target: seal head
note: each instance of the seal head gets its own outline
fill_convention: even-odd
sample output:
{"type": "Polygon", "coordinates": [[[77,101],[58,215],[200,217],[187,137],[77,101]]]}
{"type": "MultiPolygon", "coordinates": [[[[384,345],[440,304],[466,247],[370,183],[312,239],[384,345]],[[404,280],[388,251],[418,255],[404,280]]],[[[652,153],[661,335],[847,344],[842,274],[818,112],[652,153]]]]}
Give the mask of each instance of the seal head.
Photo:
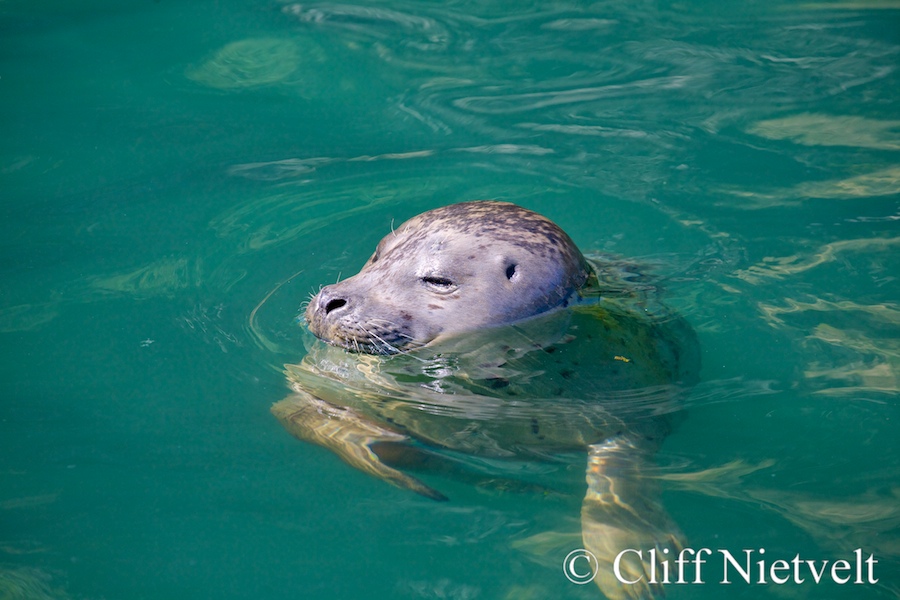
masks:
{"type": "Polygon", "coordinates": [[[304,316],[313,334],[328,343],[354,351],[376,354],[393,354],[423,346],[439,338],[495,326],[507,325],[569,304],[587,282],[593,270],[566,233],[546,217],[508,202],[479,201],[461,203],[439,208],[414,217],[383,238],[358,275],[322,289],[309,303],[304,316]]]}

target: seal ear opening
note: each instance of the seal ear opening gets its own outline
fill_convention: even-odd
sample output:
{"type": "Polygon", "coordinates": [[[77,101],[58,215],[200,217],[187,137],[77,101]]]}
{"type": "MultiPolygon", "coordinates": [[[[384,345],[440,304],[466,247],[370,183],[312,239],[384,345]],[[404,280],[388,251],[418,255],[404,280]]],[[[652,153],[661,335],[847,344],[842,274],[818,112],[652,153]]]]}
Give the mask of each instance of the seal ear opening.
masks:
{"type": "Polygon", "coordinates": [[[517,274],[517,264],[513,263],[508,265],[505,272],[506,276],[508,280],[512,281],[517,274]]]}

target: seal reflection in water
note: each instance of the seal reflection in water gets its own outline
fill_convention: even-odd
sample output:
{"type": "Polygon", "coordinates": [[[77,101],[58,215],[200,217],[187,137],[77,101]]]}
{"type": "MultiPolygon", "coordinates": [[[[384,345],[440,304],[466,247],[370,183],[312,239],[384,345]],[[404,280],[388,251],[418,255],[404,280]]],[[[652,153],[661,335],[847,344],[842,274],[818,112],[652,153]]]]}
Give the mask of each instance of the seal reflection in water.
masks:
{"type": "Polygon", "coordinates": [[[351,465],[395,485],[437,500],[446,497],[398,468],[412,456],[440,458],[442,451],[496,458],[549,460],[555,454],[587,451],[586,488],[581,517],[584,546],[598,558],[597,584],[608,598],[649,597],[662,590],[648,583],[648,566],[629,553],[619,566],[623,579],[639,583],[625,586],[614,575],[613,562],[622,549],[657,550],[656,556],[673,555],[680,545],[678,530],[660,504],[656,484],[641,473],[669,430],[681,393],[695,381],[698,363],[695,335],[682,319],[649,301],[646,286],[631,284],[614,261],[589,263],[561,228],[539,214],[504,202],[467,202],[433,210],[413,218],[385,237],[357,275],[322,289],[310,302],[304,316],[312,333],[328,344],[314,342],[301,363],[285,367],[293,393],[271,410],[294,436],[330,449],[351,465]]]}

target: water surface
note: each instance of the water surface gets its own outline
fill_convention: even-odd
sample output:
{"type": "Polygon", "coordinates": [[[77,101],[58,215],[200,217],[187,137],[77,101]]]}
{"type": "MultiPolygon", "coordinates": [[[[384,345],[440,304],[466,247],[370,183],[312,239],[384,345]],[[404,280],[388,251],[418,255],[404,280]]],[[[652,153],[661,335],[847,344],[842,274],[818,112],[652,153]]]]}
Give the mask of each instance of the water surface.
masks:
{"type": "Polygon", "coordinates": [[[559,465],[523,464],[521,469],[574,483],[570,494],[548,495],[485,490],[439,474],[421,476],[452,499],[437,504],[359,474],[325,451],[290,439],[268,411],[287,392],[281,366],[303,356],[303,333],[295,318],[311,291],[356,271],[390,227],[428,208],[478,198],[509,200],[543,213],[563,227],[585,252],[620,253],[648,264],[666,290],[665,297],[697,330],[703,354],[702,380],[686,402],[685,419],[657,456],[668,508],[694,548],[760,549],[773,558],[841,559],[858,547],[878,558],[879,585],[824,584],[668,586],[668,597],[896,597],[900,588],[898,401],[900,130],[900,5],[890,1],[728,3],[424,1],[300,4],[272,2],[0,2],[0,540],[0,583],[59,598],[595,598],[596,588],[570,584],[562,575],[562,557],[579,546],[580,473],[559,465]]]}

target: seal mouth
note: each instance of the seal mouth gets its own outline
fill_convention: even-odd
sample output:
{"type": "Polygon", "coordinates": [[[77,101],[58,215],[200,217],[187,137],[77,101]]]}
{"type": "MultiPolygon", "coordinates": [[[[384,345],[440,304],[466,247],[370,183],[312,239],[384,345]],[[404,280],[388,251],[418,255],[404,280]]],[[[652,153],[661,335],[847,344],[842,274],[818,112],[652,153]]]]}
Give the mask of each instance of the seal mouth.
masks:
{"type": "Polygon", "coordinates": [[[324,328],[320,327],[321,323],[307,319],[307,324],[311,332],[319,339],[333,346],[342,348],[350,352],[375,355],[391,355],[404,354],[427,344],[427,341],[420,341],[405,333],[392,322],[384,320],[372,321],[365,324],[356,323],[352,324],[342,323],[336,323],[324,328]]]}
{"type": "Polygon", "coordinates": [[[353,337],[342,338],[322,339],[327,343],[353,353],[377,355],[387,356],[401,354],[408,352],[409,348],[399,346],[385,340],[361,339],[353,337]]]}

